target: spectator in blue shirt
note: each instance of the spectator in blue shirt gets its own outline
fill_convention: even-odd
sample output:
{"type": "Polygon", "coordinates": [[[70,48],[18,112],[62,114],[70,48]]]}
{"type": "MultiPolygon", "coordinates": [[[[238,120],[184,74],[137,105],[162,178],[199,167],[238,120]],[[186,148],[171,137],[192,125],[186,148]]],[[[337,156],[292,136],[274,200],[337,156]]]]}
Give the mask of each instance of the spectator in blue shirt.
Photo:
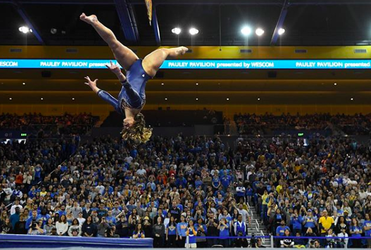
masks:
{"type": "Polygon", "coordinates": [[[296,210],[295,208],[294,213],[291,217],[291,221],[290,223],[294,234],[303,232],[302,231],[302,227],[303,219],[301,215],[299,215],[297,209],[296,210]]]}
{"type": "Polygon", "coordinates": [[[279,225],[276,229],[276,236],[285,236],[285,230],[289,230],[290,232],[290,228],[287,226],[286,225],[285,220],[281,220],[280,227],[279,225]]]}
{"type": "Polygon", "coordinates": [[[220,244],[224,246],[225,247],[229,247],[229,240],[230,239],[226,238],[230,236],[230,226],[227,220],[223,217],[219,222],[218,229],[219,230],[220,244]]]}

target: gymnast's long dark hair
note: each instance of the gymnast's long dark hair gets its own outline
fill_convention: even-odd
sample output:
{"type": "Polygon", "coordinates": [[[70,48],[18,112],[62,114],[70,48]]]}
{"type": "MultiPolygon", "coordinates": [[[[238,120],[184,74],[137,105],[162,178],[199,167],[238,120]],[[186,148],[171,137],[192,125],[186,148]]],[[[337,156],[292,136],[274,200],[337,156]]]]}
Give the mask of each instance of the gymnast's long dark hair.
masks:
{"type": "Polygon", "coordinates": [[[152,134],[152,129],[148,128],[145,127],[146,123],[145,122],[144,116],[142,113],[138,113],[135,117],[133,126],[129,127],[124,127],[121,133],[123,139],[135,145],[143,143],[146,143],[150,138],[152,134]]]}

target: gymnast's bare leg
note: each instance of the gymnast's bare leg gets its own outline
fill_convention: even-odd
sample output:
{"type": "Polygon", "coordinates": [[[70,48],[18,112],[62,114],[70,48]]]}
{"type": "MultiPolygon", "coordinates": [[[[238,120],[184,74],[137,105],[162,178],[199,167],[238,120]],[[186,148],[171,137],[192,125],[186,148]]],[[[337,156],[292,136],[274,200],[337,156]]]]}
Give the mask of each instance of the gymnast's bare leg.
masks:
{"type": "MultiPolygon", "coordinates": [[[[139,59],[138,57],[132,50],[125,46],[117,40],[113,32],[99,21],[96,15],[87,16],[83,12],[80,17],[81,20],[93,26],[93,27],[101,37],[108,45],[112,51],[115,57],[118,62],[126,71],[130,68],[133,63],[139,59]]],[[[145,71],[153,78],[159,69],[162,64],[168,56],[173,57],[185,54],[189,49],[185,47],[179,47],[177,48],[162,48],[154,51],[145,57],[142,64],[145,71]]]]}

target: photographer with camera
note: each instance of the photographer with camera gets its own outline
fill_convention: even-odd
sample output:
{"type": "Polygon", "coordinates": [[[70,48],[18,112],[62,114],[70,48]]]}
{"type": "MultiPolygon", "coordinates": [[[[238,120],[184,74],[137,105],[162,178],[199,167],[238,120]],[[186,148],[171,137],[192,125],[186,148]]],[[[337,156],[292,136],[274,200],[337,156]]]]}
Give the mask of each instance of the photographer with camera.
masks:
{"type": "Polygon", "coordinates": [[[44,220],[40,219],[37,221],[32,221],[30,228],[28,232],[29,235],[45,235],[46,233],[46,232],[42,227],[43,221],[44,220]]]}

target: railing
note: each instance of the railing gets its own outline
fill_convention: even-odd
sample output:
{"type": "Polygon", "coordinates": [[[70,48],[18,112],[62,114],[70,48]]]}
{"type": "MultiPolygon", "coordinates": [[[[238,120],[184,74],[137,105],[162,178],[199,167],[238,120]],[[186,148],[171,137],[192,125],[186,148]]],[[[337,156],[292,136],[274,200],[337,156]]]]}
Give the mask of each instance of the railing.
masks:
{"type": "MultiPolygon", "coordinates": [[[[360,248],[364,246],[368,246],[367,240],[371,240],[371,237],[354,237],[350,236],[344,237],[330,236],[332,237],[308,236],[303,236],[299,237],[293,236],[265,236],[262,230],[260,230],[259,235],[235,236],[222,237],[218,236],[193,236],[197,239],[216,240],[230,240],[231,243],[230,247],[240,247],[235,245],[237,239],[244,239],[246,243],[250,246],[253,240],[255,245],[260,238],[262,242],[261,244],[265,246],[269,246],[272,248],[281,248],[281,240],[292,240],[292,247],[308,247],[311,245],[318,244],[316,248],[345,248],[354,247],[355,240],[359,241],[356,246],[360,248]],[[302,240],[302,244],[296,243],[300,240],[302,240]]],[[[185,242],[189,242],[188,236],[185,242]]]]}

